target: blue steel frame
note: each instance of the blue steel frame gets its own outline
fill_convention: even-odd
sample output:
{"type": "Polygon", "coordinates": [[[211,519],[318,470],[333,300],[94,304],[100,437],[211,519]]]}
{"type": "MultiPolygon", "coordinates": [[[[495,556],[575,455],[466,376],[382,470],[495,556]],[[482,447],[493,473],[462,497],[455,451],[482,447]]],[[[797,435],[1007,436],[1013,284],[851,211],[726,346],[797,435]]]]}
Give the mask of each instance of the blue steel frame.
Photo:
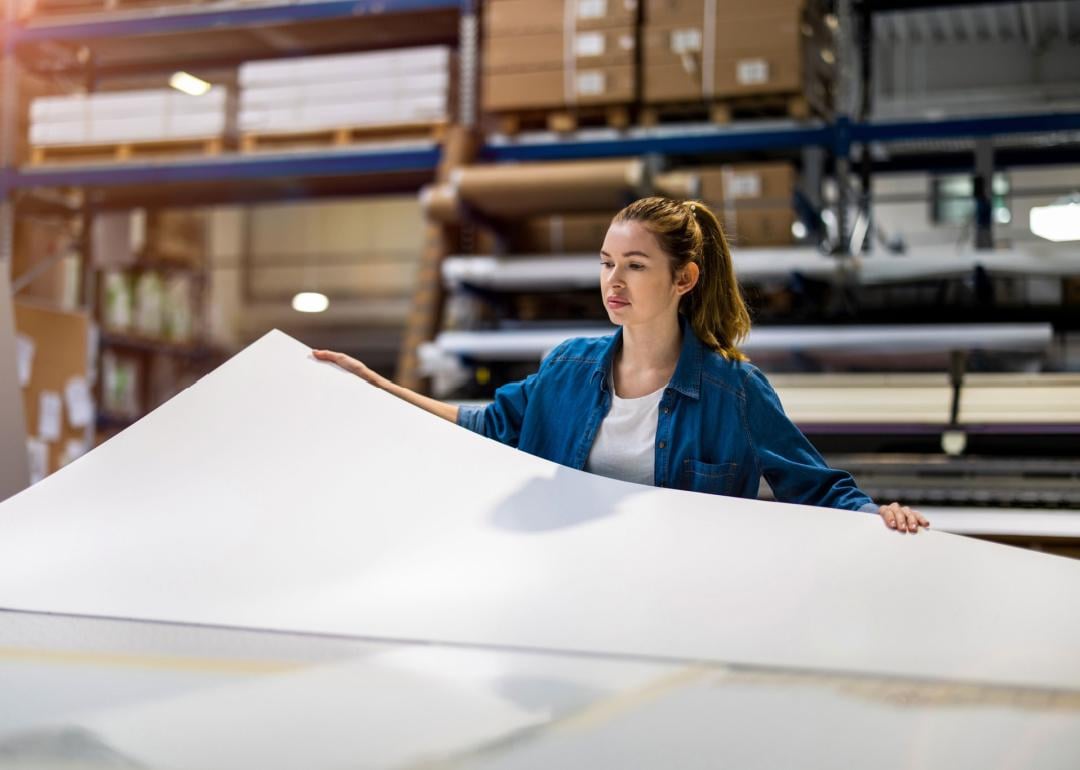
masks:
{"type": "Polygon", "coordinates": [[[243,181],[266,179],[343,176],[382,173],[425,171],[435,172],[441,153],[440,148],[434,146],[416,149],[312,153],[262,156],[257,155],[205,160],[68,167],[62,166],[0,171],[3,188],[18,189],[70,186],[118,187],[177,183],[243,181]]]}
{"type": "MultiPolygon", "coordinates": [[[[823,146],[837,157],[847,157],[852,144],[917,139],[954,138],[1027,133],[1045,133],[1080,130],[1080,112],[1039,115],[999,116],[928,121],[854,123],[842,118],[831,124],[753,129],[720,127],[615,138],[562,139],[486,145],[480,157],[488,161],[551,161],[650,154],[682,155],[823,146]]],[[[222,159],[111,165],[0,170],[0,190],[66,186],[132,186],[158,184],[423,171],[435,169],[440,159],[440,147],[414,149],[333,151],[286,155],[229,157],[222,159]]]]}
{"type": "Polygon", "coordinates": [[[12,37],[17,46],[29,43],[80,41],[227,28],[238,28],[279,23],[315,21],[349,17],[461,8],[467,0],[323,0],[319,2],[250,6],[224,9],[186,10],[161,14],[62,23],[53,22],[18,25],[12,31],[12,37]]]}

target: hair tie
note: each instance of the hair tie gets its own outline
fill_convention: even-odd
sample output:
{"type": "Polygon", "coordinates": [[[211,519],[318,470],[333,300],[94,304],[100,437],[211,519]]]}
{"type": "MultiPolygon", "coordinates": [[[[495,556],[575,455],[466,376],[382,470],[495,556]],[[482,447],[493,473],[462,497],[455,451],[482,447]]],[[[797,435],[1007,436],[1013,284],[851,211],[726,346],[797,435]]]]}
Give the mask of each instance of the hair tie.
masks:
{"type": "Polygon", "coordinates": [[[689,210],[691,214],[696,216],[696,205],[693,201],[688,204],[689,210]]]}

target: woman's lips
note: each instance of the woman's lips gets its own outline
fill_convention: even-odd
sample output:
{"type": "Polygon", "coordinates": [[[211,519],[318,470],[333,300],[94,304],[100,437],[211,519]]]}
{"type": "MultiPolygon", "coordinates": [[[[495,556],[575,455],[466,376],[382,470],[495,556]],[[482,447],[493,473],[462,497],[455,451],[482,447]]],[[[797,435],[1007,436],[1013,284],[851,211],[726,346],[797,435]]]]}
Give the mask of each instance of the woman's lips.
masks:
{"type": "Polygon", "coordinates": [[[607,300],[607,305],[613,309],[617,309],[622,308],[629,305],[630,303],[624,299],[616,297],[608,297],[607,300]]]}

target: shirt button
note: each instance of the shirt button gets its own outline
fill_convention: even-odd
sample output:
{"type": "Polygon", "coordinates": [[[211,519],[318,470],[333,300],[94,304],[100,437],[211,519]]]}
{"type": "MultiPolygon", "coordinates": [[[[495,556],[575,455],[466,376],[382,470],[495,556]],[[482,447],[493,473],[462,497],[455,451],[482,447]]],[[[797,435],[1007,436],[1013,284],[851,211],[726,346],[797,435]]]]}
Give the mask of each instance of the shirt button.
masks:
{"type": "Polygon", "coordinates": [[[666,442],[662,441],[659,442],[659,447],[660,449],[664,449],[666,445],[666,442]]]}
{"type": "Polygon", "coordinates": [[[668,407],[664,407],[662,411],[663,411],[663,414],[669,414],[670,410],[668,407]]]}

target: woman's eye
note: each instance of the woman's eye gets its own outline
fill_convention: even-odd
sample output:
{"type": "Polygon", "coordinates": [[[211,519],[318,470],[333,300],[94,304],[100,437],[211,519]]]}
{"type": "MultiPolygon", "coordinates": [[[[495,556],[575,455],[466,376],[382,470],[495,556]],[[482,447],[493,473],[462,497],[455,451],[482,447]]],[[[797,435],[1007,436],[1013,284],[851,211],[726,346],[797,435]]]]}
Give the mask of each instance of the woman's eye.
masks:
{"type": "Polygon", "coordinates": [[[631,263],[630,267],[635,270],[639,270],[644,268],[644,265],[639,263],[631,263]]]}

